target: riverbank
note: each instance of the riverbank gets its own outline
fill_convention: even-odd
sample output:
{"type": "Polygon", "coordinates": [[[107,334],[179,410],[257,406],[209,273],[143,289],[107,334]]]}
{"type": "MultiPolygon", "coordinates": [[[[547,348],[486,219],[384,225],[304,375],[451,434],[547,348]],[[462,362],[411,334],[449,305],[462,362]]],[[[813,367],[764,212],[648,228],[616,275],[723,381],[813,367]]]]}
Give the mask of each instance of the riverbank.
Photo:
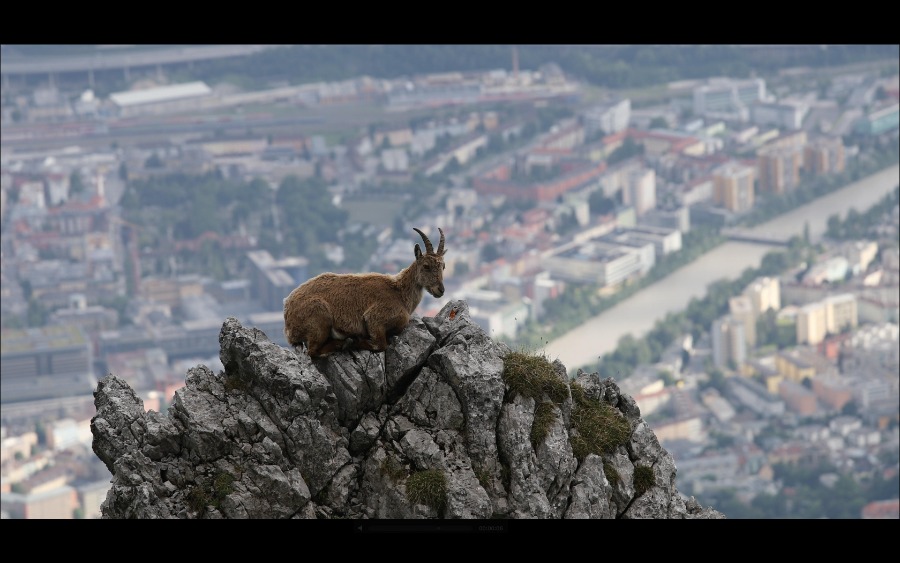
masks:
{"type": "MultiPolygon", "coordinates": [[[[669,313],[683,310],[694,297],[703,297],[708,285],[720,279],[733,279],[748,267],[758,267],[764,255],[777,247],[747,243],[726,242],[667,277],[645,288],[613,307],[587,321],[546,345],[543,350],[551,360],[558,359],[570,370],[580,367],[589,370],[595,370],[600,357],[616,348],[620,338],[628,333],[638,339],[669,313]]],[[[851,207],[861,211],[870,208],[900,183],[900,164],[889,167],[767,222],[754,227],[751,231],[787,237],[803,234],[804,225],[809,224],[810,236],[813,241],[819,241],[827,228],[828,217],[837,213],[842,219],[851,207]]]]}

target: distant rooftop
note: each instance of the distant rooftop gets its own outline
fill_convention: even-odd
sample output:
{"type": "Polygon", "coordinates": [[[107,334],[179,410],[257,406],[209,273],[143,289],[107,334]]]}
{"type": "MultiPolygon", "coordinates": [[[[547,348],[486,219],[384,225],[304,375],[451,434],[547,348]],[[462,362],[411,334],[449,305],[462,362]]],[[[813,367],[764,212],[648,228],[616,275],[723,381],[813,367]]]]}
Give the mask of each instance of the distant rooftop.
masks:
{"type": "Polygon", "coordinates": [[[205,83],[198,81],[188,83],[131,91],[117,92],[110,95],[110,100],[120,107],[126,107],[174,100],[208,95],[213,92],[205,83]]]}

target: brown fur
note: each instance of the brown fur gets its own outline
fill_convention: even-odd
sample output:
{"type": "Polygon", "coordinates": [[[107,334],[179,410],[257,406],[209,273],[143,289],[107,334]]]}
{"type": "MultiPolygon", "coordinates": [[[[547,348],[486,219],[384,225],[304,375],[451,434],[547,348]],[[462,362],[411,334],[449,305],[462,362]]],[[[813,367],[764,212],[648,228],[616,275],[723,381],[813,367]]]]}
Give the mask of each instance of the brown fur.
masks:
{"type": "Polygon", "coordinates": [[[347,274],[323,273],[305,282],[293,290],[284,301],[285,338],[291,346],[297,347],[305,343],[310,357],[324,357],[338,349],[345,349],[350,338],[357,348],[378,351],[386,350],[389,337],[399,334],[407,325],[411,314],[421,302],[423,289],[439,298],[444,294],[443,273],[444,235],[442,229],[438,250],[434,251],[428,237],[415,228],[425,242],[426,252],[422,253],[417,243],[414,248],[415,260],[406,268],[394,275],[377,273],[347,274]]]}

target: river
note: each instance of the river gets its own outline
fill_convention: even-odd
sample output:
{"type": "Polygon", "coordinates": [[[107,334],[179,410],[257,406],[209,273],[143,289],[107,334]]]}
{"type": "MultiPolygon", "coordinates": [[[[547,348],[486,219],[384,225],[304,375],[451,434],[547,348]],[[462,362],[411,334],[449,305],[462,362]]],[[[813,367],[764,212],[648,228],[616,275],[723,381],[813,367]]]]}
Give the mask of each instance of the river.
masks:
{"type": "MultiPolygon", "coordinates": [[[[692,298],[705,296],[707,285],[724,278],[735,279],[747,267],[758,267],[764,255],[775,248],[766,245],[738,242],[726,242],[665,278],[641,290],[629,298],[547,344],[544,348],[549,360],[559,359],[569,370],[580,367],[594,372],[601,356],[615,349],[620,338],[628,333],[639,339],[650,330],[658,320],[670,313],[684,310],[692,298]]],[[[851,207],[864,212],[900,184],[900,165],[894,165],[751,229],[757,232],[789,237],[802,234],[804,226],[808,221],[811,240],[818,241],[826,230],[828,217],[837,213],[843,218],[851,207]]]]}

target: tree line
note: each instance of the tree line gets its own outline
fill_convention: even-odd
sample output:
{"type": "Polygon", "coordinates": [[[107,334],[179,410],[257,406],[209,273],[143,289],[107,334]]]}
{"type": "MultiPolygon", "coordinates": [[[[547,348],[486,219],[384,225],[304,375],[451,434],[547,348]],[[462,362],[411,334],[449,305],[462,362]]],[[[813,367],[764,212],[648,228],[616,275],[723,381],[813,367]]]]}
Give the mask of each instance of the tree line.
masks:
{"type": "MultiPolygon", "coordinates": [[[[519,68],[535,70],[554,62],[566,72],[591,84],[618,89],[643,87],[678,80],[717,76],[748,77],[754,74],[772,74],[783,68],[799,66],[817,68],[900,57],[898,45],[830,45],[826,48],[816,45],[790,45],[764,48],[738,45],[518,45],[519,68]]],[[[385,79],[445,72],[477,72],[512,68],[513,45],[402,45],[297,45],[268,50],[240,58],[197,62],[187,71],[192,79],[216,81],[235,77],[246,84],[260,86],[268,81],[286,80],[294,84],[346,80],[365,75],[385,79]]]]}

